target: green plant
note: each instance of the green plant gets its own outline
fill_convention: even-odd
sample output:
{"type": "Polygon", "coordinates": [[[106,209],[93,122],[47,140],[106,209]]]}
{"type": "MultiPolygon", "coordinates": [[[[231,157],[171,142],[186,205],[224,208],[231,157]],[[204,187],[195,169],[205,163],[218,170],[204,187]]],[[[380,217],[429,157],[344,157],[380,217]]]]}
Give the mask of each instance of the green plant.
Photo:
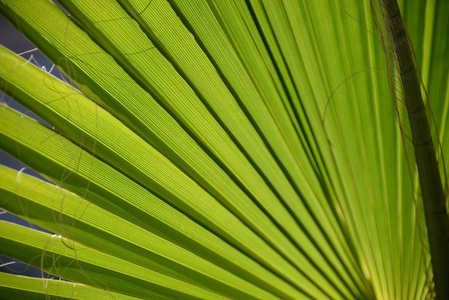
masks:
{"type": "Polygon", "coordinates": [[[384,47],[385,52],[391,49],[394,57],[391,61],[395,66],[391,73],[396,71],[400,80],[400,85],[396,84],[394,76],[390,75],[390,87],[397,98],[403,97],[406,107],[412,135],[413,146],[424,207],[432,265],[432,269],[434,274],[435,292],[439,299],[445,299],[449,298],[449,260],[449,220],[446,207],[446,195],[443,187],[430,128],[422,95],[421,83],[416,68],[411,43],[404,25],[398,5],[396,0],[382,0],[381,9],[386,29],[386,33],[393,45],[384,47]]]}
{"type": "MultiPolygon", "coordinates": [[[[420,190],[414,160],[405,108],[390,92],[381,41],[376,34],[369,1],[224,1],[140,0],[99,1],[59,0],[69,15],[49,1],[0,0],[0,11],[77,84],[77,89],[45,73],[4,48],[0,48],[1,89],[54,126],[50,129],[4,106],[0,111],[0,146],[58,185],[53,185],[3,167],[0,188],[3,208],[59,235],[52,236],[2,221],[0,235],[2,252],[72,282],[24,278],[2,274],[2,291],[18,298],[50,296],[86,299],[117,298],[194,299],[199,298],[378,299],[425,299],[433,297],[432,276],[420,190]]],[[[439,129],[440,153],[448,153],[449,139],[447,132],[449,111],[447,37],[449,5],[447,1],[408,1],[400,4],[411,36],[417,46],[416,55],[433,109],[432,119],[439,129]]]]}

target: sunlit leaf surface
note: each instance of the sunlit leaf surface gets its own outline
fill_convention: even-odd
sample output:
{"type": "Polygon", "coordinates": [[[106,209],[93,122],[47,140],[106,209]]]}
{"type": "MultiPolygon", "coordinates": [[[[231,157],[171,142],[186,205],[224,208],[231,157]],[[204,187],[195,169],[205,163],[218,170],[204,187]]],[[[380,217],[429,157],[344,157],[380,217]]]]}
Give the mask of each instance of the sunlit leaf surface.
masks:
{"type": "MultiPolygon", "coordinates": [[[[4,105],[0,107],[0,147],[55,184],[0,166],[0,207],[56,234],[47,234],[6,222],[0,222],[1,253],[39,268],[66,281],[0,274],[0,292],[14,299],[131,299],[428,299],[432,297],[432,276],[425,224],[410,138],[403,103],[391,97],[384,52],[372,18],[370,1],[226,0],[124,0],[112,1],[60,0],[60,7],[47,0],[0,0],[0,11],[13,24],[76,84],[76,88],[40,69],[5,48],[0,48],[0,89],[50,124],[51,129],[4,105]]],[[[449,1],[421,1],[399,1],[412,40],[433,113],[432,117],[441,145],[439,155],[449,153],[448,30],[449,1]]]]}

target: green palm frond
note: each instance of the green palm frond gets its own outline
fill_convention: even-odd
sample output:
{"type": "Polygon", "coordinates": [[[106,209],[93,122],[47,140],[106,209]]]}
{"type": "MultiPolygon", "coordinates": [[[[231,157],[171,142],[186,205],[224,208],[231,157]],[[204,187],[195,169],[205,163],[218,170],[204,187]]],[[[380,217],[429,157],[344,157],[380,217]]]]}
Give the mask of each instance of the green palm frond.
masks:
{"type": "MultiPolygon", "coordinates": [[[[76,88],[36,67],[5,48],[0,48],[0,89],[55,127],[49,128],[4,105],[0,109],[0,147],[55,184],[1,166],[0,194],[1,208],[55,233],[53,235],[1,221],[1,253],[39,268],[68,281],[29,278],[0,273],[0,290],[12,299],[40,299],[46,296],[73,299],[280,299],[428,299],[433,297],[433,276],[417,170],[415,166],[405,106],[391,95],[383,46],[372,15],[370,1],[178,0],[58,1],[64,9],[47,0],[0,0],[0,11],[13,24],[76,84],[76,88]]],[[[449,111],[447,38],[449,7],[448,1],[400,1],[433,112],[431,118],[439,132],[434,137],[439,158],[449,150],[449,111]]],[[[441,174],[446,166],[440,161],[441,174]]]]}

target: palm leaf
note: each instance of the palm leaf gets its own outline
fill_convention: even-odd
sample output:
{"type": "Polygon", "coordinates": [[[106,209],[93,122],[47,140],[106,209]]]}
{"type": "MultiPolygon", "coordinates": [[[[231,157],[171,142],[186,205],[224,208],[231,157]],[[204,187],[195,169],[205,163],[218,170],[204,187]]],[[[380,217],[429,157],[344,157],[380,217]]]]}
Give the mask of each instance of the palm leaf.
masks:
{"type": "MultiPolygon", "coordinates": [[[[49,128],[5,106],[0,111],[0,146],[57,185],[50,184],[2,166],[0,183],[1,207],[57,234],[52,235],[2,222],[2,253],[77,284],[70,288],[68,283],[45,279],[45,288],[38,289],[35,279],[6,275],[1,288],[11,295],[32,297],[51,296],[82,299],[128,297],[166,299],[272,299],[367,299],[427,299],[433,296],[432,275],[420,190],[413,161],[409,123],[396,120],[406,109],[390,95],[384,54],[376,30],[369,1],[213,1],[143,0],[98,1],[60,0],[64,10],[49,1],[1,0],[0,9],[5,16],[76,84],[77,89],[32,65],[4,48],[0,48],[0,89],[55,127],[49,128]]],[[[449,111],[447,37],[449,5],[444,1],[400,3],[405,21],[409,28],[428,94],[443,154],[448,152],[447,117],[449,111]]]]}

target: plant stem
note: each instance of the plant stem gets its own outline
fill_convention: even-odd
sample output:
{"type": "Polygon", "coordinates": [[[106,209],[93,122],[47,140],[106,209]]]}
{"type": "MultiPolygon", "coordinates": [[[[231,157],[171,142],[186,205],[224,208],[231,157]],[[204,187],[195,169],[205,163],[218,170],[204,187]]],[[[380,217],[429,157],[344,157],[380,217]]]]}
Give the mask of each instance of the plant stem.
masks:
{"type": "Polygon", "coordinates": [[[399,8],[396,0],[381,0],[386,15],[384,19],[393,39],[395,51],[398,62],[404,97],[411,127],[413,144],[421,188],[429,240],[431,259],[434,276],[436,299],[449,299],[449,220],[446,209],[445,197],[429,125],[422,97],[420,86],[413,59],[409,42],[399,8]]]}

